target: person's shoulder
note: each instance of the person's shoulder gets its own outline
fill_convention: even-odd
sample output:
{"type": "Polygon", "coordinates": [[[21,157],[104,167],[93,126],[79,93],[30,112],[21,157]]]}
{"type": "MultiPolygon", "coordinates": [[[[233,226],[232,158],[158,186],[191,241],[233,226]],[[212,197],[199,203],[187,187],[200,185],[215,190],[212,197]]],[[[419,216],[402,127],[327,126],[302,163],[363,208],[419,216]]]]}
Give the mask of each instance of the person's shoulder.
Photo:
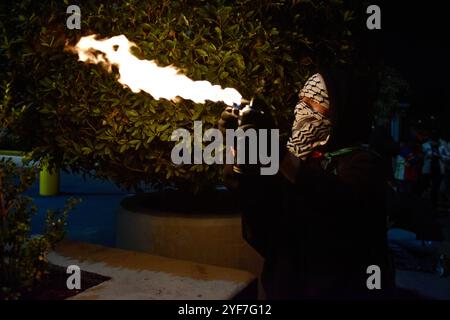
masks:
{"type": "Polygon", "coordinates": [[[376,152],[368,149],[357,149],[342,157],[339,161],[337,168],[337,175],[345,182],[355,186],[356,187],[370,186],[378,182],[382,183],[386,180],[382,159],[376,152]]]}
{"type": "Polygon", "coordinates": [[[357,148],[350,153],[349,153],[347,157],[347,161],[353,164],[366,164],[377,165],[382,161],[381,157],[378,153],[371,149],[367,148],[357,148]]]}

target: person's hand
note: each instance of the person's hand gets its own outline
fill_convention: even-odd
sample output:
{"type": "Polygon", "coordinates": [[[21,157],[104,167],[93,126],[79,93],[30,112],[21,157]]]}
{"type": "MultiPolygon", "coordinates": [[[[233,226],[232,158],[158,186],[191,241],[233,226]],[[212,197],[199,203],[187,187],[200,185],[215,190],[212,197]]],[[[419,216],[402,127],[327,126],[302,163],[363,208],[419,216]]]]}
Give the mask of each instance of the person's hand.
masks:
{"type": "MultiPolygon", "coordinates": [[[[254,100],[252,108],[248,106],[241,110],[239,120],[239,124],[238,129],[245,131],[252,129],[255,130],[257,140],[256,145],[260,146],[265,142],[270,150],[272,133],[269,129],[274,129],[274,122],[269,109],[260,101],[256,100],[256,104],[254,100]],[[264,129],[269,130],[266,135],[260,135],[259,129],[264,129]],[[261,141],[261,139],[265,139],[267,141],[261,141]]],[[[250,157],[249,153],[252,148],[250,147],[251,141],[247,141],[246,136],[241,136],[237,138],[237,145],[239,145],[243,139],[246,146],[245,147],[245,156],[244,154],[245,163],[243,164],[236,163],[233,167],[233,171],[239,173],[244,174],[259,175],[262,164],[259,162],[259,158],[257,159],[257,163],[249,163],[250,157]]],[[[278,152],[278,150],[271,150],[271,152],[278,152]]]]}
{"type": "Polygon", "coordinates": [[[247,108],[247,107],[242,110],[238,128],[239,128],[245,131],[246,130],[250,128],[252,128],[256,130],[259,129],[266,129],[270,128],[270,125],[268,120],[264,112],[260,110],[257,110],[253,108],[247,108]]]}
{"type": "Polygon", "coordinates": [[[256,97],[253,102],[253,107],[245,107],[241,112],[239,127],[245,131],[245,130],[249,128],[260,129],[269,129],[274,128],[274,120],[271,115],[270,111],[268,107],[263,99],[256,97]]]}
{"type": "Polygon", "coordinates": [[[233,129],[233,130],[237,129],[239,120],[239,110],[235,108],[227,106],[224,110],[221,115],[218,123],[218,127],[224,136],[225,134],[226,129],[233,129]]]}

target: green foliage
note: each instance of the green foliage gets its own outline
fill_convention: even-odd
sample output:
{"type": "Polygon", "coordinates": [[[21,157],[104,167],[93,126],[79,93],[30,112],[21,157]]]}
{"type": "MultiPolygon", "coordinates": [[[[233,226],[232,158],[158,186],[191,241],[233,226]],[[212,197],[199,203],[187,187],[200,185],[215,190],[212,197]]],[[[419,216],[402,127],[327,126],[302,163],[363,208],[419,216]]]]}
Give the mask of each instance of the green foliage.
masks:
{"type": "Polygon", "coordinates": [[[206,165],[176,166],[170,161],[170,152],[175,143],[170,141],[171,132],[180,127],[193,130],[193,120],[202,120],[204,130],[215,126],[224,105],[220,103],[197,104],[187,101],[155,100],[146,93],[135,94],[116,82],[117,72],[109,74],[100,65],[88,65],[78,62],[75,55],[64,50],[65,43],[74,45],[79,37],[94,33],[106,37],[124,34],[140,48],[134,51],[139,58],[153,60],[162,66],[173,64],[194,80],[206,80],[222,86],[235,88],[247,99],[261,94],[272,109],[273,114],[283,132],[289,131],[299,88],[315,68],[318,60],[322,63],[342,63],[348,60],[352,52],[351,33],[347,26],[354,16],[339,0],[319,1],[300,0],[292,1],[211,0],[151,1],[117,0],[100,3],[93,1],[83,1],[81,8],[81,30],[69,30],[65,28],[67,4],[56,1],[24,1],[1,5],[0,23],[2,80],[10,82],[12,105],[25,109],[18,133],[23,143],[32,148],[34,159],[50,156],[50,161],[63,168],[90,173],[109,179],[125,187],[135,187],[142,182],[162,187],[170,185],[193,191],[211,186],[220,179],[220,168],[206,165]]]}
{"type": "Polygon", "coordinates": [[[12,133],[15,132],[20,132],[22,131],[20,127],[23,117],[25,109],[24,107],[16,107],[12,106],[11,101],[11,82],[4,81],[0,85],[0,100],[0,149],[11,149],[16,150],[20,149],[20,138],[12,133]]]}
{"type": "Polygon", "coordinates": [[[46,258],[48,252],[64,237],[66,218],[68,213],[78,201],[73,199],[68,200],[64,209],[60,211],[47,210],[47,214],[44,234],[30,237],[31,219],[37,209],[32,203],[32,199],[22,195],[32,184],[36,176],[36,170],[32,168],[19,168],[10,160],[0,159],[0,300],[20,298],[21,294],[32,288],[43,276],[46,272],[48,264],[46,258]]]}
{"type": "Polygon", "coordinates": [[[380,86],[377,100],[375,102],[375,115],[377,119],[389,119],[395,112],[400,110],[400,103],[405,101],[410,96],[410,87],[408,82],[394,69],[386,66],[379,74],[379,80],[380,86]]]}

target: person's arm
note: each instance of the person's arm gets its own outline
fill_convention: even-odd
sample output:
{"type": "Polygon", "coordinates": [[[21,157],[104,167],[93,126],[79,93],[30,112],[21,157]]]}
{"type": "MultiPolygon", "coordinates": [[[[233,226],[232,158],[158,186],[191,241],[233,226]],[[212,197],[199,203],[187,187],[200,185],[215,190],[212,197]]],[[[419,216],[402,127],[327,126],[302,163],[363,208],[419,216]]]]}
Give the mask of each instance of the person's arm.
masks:
{"type": "Polygon", "coordinates": [[[266,175],[243,173],[239,173],[234,170],[231,164],[224,165],[223,177],[225,186],[234,193],[239,202],[242,212],[242,233],[245,240],[263,257],[266,255],[272,230],[277,217],[282,209],[283,193],[284,188],[289,184],[285,178],[279,173],[275,175],[266,175]]]}
{"type": "MultiPolygon", "coordinates": [[[[261,171],[262,165],[258,164],[226,164],[224,167],[223,176],[224,183],[236,196],[239,201],[242,212],[242,226],[243,236],[248,243],[263,256],[266,254],[269,241],[270,233],[274,218],[281,211],[281,192],[283,181],[279,174],[271,175],[262,175],[261,171]]],[[[238,125],[244,131],[251,129],[269,129],[274,128],[273,121],[268,110],[263,111],[257,102],[256,108],[240,114],[231,108],[226,108],[222,114],[219,123],[219,127],[223,132],[227,129],[237,129],[238,125]]],[[[267,135],[267,142],[270,146],[272,136],[267,135]]],[[[280,153],[280,149],[270,151],[280,153]]],[[[280,160],[281,153],[278,157],[280,160]]]]}

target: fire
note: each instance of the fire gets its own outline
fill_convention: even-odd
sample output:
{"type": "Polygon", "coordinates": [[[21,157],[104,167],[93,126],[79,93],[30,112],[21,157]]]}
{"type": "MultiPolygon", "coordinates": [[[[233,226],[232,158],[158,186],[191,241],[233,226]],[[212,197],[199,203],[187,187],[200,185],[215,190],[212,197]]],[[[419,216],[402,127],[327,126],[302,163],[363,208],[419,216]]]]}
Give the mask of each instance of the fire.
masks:
{"type": "Polygon", "coordinates": [[[130,50],[136,44],[130,41],[123,35],[116,36],[109,38],[96,40],[97,35],[91,35],[81,38],[72,50],[77,53],[80,61],[97,64],[101,62],[110,72],[112,64],[117,66],[119,71],[118,81],[125,86],[130,88],[135,93],[142,91],[146,92],[151,95],[156,99],[164,98],[168,100],[176,101],[178,97],[191,100],[197,103],[204,103],[207,99],[214,102],[221,101],[228,105],[240,104],[242,99],[241,94],[234,88],[223,88],[218,85],[213,85],[207,81],[195,81],[182,74],[179,69],[173,66],[159,67],[155,61],[151,60],[142,60],[133,55],[130,50]]]}

